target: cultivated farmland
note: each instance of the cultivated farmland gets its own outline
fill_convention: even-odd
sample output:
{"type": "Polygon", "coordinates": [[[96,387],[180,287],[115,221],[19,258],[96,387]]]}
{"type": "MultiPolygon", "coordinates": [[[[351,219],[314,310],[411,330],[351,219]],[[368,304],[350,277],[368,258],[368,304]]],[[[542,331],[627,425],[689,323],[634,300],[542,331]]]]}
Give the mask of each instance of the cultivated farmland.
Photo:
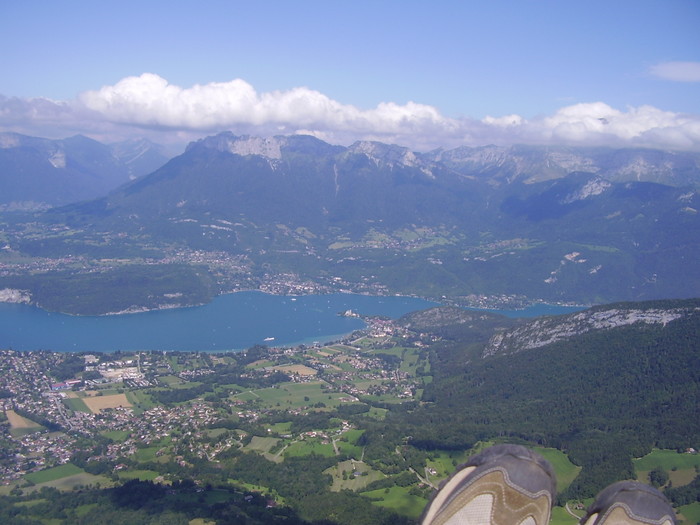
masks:
{"type": "Polygon", "coordinates": [[[105,409],[121,407],[132,407],[132,405],[127,398],[125,394],[113,394],[113,395],[89,397],[87,398],[83,398],[83,401],[93,413],[97,414],[98,413],[105,409]]]}

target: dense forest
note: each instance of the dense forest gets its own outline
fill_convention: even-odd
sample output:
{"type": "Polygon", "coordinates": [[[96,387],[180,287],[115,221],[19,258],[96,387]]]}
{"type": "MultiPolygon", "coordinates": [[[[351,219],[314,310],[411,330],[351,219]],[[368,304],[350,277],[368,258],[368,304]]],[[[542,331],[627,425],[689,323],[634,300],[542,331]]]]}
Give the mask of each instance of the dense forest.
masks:
{"type": "Polygon", "coordinates": [[[579,335],[551,345],[511,355],[482,358],[466,351],[464,342],[444,341],[431,349],[433,382],[427,386],[423,400],[429,404],[407,413],[392,412],[392,419],[410,429],[411,444],[422,449],[465,447],[481,439],[497,436],[523,439],[566,451],[573,462],[585,468],[562,498],[589,497],[612,481],[633,477],[632,458],[642,456],[655,447],[683,450],[695,443],[700,433],[700,419],[697,411],[700,404],[700,311],[664,325],[633,325],[579,335]]]}

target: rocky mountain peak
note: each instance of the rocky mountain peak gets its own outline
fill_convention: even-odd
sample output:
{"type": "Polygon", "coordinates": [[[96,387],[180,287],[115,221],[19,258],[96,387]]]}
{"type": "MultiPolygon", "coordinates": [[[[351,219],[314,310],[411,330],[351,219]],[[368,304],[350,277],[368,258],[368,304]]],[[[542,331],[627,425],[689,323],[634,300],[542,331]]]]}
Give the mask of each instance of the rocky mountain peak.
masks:
{"type": "Polygon", "coordinates": [[[282,136],[267,138],[247,135],[239,136],[233,135],[230,131],[200,140],[188,146],[188,150],[194,147],[202,147],[244,156],[249,155],[259,155],[271,159],[281,159],[282,155],[282,147],[287,143],[287,138],[282,136]]]}
{"type": "Polygon", "coordinates": [[[348,152],[363,154],[377,163],[393,166],[394,165],[401,165],[413,167],[424,164],[416,155],[416,154],[407,148],[373,141],[358,141],[348,148],[348,152]]]}

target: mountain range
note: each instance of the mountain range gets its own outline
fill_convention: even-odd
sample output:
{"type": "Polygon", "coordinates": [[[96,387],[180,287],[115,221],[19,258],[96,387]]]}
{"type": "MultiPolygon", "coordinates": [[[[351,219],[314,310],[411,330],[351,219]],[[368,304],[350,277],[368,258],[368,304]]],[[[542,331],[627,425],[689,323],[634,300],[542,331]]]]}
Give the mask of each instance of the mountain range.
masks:
{"type": "Polygon", "coordinates": [[[144,139],[137,139],[106,145],[84,136],[78,135],[61,140],[54,140],[0,132],[0,206],[4,209],[39,209],[99,197],[129,180],[146,174],[156,169],[168,160],[163,148],[144,139]]]}
{"type": "MultiPolygon", "coordinates": [[[[700,154],[648,150],[525,146],[466,148],[418,153],[402,147],[375,142],[358,142],[348,147],[328,144],[311,136],[250,137],[224,133],[191,143],[184,152],[148,174],[125,183],[98,198],[56,207],[43,214],[19,217],[6,214],[8,251],[36,257],[132,258],[171,262],[174,254],[190,263],[203,264],[218,284],[217,292],[276,283],[283,288],[284,282],[309,283],[312,289],[412,294],[470,304],[537,301],[587,303],[696,296],[700,294],[700,228],[698,187],[700,183],[700,154]],[[43,235],[28,234],[35,220],[45,225],[43,235]],[[235,258],[234,270],[220,262],[235,258]]],[[[182,292],[173,288],[167,296],[182,292]]]]}

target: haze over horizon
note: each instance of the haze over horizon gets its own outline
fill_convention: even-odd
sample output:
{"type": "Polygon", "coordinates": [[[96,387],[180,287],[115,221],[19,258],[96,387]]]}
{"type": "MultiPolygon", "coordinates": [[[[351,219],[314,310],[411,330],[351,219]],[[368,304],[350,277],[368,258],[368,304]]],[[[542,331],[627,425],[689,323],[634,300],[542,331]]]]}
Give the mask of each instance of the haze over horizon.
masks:
{"type": "Polygon", "coordinates": [[[177,145],[225,130],[240,134],[264,135],[303,133],[345,146],[357,140],[378,140],[422,150],[491,144],[602,145],[700,151],[700,3],[692,0],[593,2],[433,2],[357,2],[350,4],[309,0],[298,3],[274,1],[261,5],[224,1],[166,3],[160,0],[141,4],[129,0],[118,4],[77,1],[54,3],[34,1],[0,4],[0,43],[6,51],[0,58],[0,130],[59,139],[79,133],[107,143],[142,136],[163,144],[177,145]]]}

